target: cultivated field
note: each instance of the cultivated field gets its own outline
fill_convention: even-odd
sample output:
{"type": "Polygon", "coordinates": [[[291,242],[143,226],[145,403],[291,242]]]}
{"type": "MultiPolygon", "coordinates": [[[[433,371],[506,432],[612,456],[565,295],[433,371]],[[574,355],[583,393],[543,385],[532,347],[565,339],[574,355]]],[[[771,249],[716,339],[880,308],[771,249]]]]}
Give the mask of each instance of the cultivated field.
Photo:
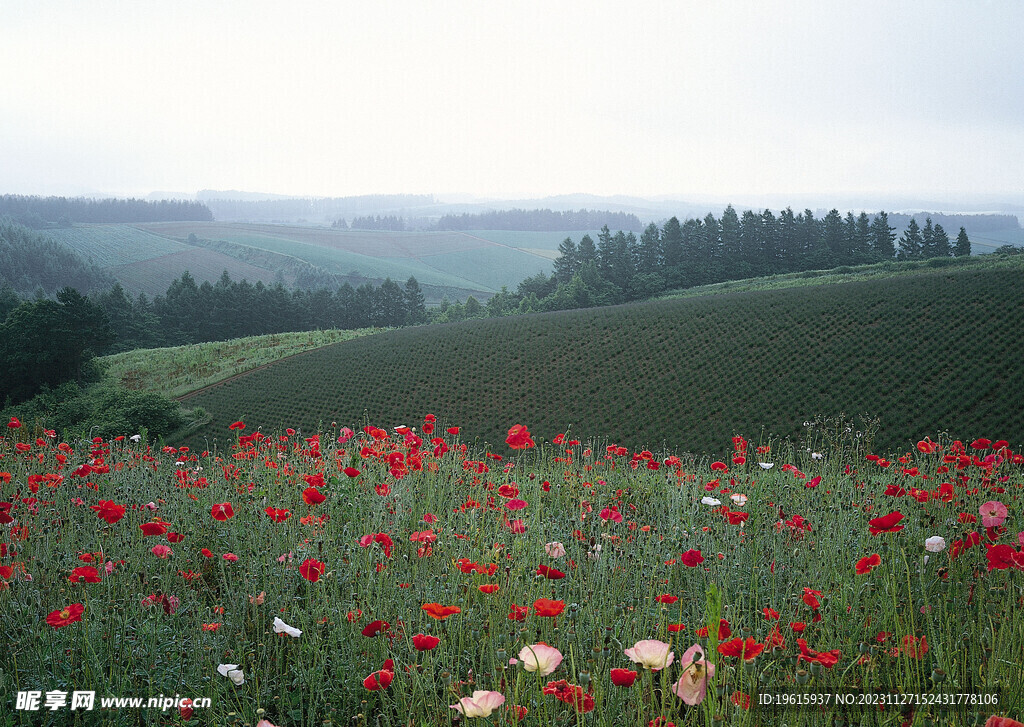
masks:
{"type": "Polygon", "coordinates": [[[1024,369],[1014,363],[1024,355],[1023,261],[1010,258],[998,264],[943,268],[919,267],[915,274],[841,284],[719,294],[631,305],[407,329],[333,345],[237,379],[184,401],[187,406],[201,406],[214,417],[210,426],[189,438],[190,446],[204,448],[237,416],[267,430],[290,426],[308,431],[333,421],[402,423],[428,408],[464,426],[464,435],[496,443],[503,436],[501,422],[529,419],[542,431],[597,431],[631,446],[665,446],[673,450],[712,451],[736,432],[752,438],[767,433],[795,438],[820,415],[862,416],[862,427],[877,447],[902,450],[939,424],[977,431],[998,430],[1013,441],[1024,440],[1024,369]]]}

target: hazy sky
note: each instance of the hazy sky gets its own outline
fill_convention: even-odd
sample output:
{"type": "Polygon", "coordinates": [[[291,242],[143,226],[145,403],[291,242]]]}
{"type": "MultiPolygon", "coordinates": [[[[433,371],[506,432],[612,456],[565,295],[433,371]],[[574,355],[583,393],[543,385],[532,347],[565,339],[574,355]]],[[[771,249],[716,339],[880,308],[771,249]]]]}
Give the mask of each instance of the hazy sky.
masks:
{"type": "Polygon", "coordinates": [[[379,193],[463,193],[511,197],[569,193],[657,195],[883,192],[956,196],[978,192],[1019,196],[1024,186],[1024,3],[1017,0],[836,2],[804,0],[790,2],[493,0],[199,1],[3,0],[0,4],[0,193],[143,195],[157,189],[189,193],[206,188],[333,196],[379,193]]]}

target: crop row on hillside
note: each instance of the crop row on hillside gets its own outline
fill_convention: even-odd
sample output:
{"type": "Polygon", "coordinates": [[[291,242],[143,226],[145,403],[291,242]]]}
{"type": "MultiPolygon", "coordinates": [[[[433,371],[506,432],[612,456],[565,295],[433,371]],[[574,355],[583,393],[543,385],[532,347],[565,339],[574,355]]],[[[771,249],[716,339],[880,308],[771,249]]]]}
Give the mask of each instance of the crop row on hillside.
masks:
{"type": "Polygon", "coordinates": [[[1024,274],[1017,270],[939,270],[913,277],[822,287],[733,294],[402,330],[327,347],[187,399],[214,415],[210,427],[193,438],[193,444],[214,437],[236,416],[267,429],[300,427],[307,431],[332,420],[401,424],[427,409],[464,424],[464,433],[497,442],[501,435],[495,422],[531,420],[539,432],[598,431],[629,445],[705,451],[737,433],[756,440],[767,433],[794,437],[818,415],[861,415],[877,420],[877,448],[903,447],[921,432],[945,426],[968,431],[1000,430],[1017,441],[1024,440],[1024,371],[1017,364],[1023,353],[1024,274]]]}

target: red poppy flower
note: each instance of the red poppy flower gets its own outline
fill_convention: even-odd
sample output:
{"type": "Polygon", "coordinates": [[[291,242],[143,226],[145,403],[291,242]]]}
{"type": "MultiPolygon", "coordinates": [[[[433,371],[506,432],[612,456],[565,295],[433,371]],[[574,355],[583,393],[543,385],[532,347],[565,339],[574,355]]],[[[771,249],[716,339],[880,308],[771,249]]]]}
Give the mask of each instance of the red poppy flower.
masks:
{"type": "Polygon", "coordinates": [[[803,590],[802,601],[812,609],[817,609],[821,607],[818,598],[821,594],[821,592],[805,587],[803,590]]]}
{"type": "Polygon", "coordinates": [[[610,670],[611,682],[617,686],[627,687],[631,687],[634,683],[638,675],[636,671],[620,668],[615,668],[610,670]]]}
{"type": "Polygon", "coordinates": [[[679,597],[674,596],[667,594],[663,594],[656,597],[655,601],[665,604],[673,604],[679,600],[679,597]]]}
{"type": "Polygon", "coordinates": [[[432,650],[438,646],[440,642],[440,638],[430,635],[426,635],[421,633],[412,637],[413,644],[417,651],[422,652],[432,650]]]}
{"type": "Polygon", "coordinates": [[[118,505],[112,500],[101,500],[98,505],[90,506],[97,514],[99,518],[104,520],[110,524],[114,524],[124,517],[126,507],[118,505]]]}
{"type": "Polygon", "coordinates": [[[554,682],[549,682],[542,690],[544,694],[554,696],[564,703],[572,705],[578,713],[588,713],[594,709],[595,703],[592,695],[585,693],[581,686],[570,684],[565,679],[554,682]]]}
{"type": "Polygon", "coordinates": [[[817,652],[808,648],[806,640],[798,637],[797,642],[800,648],[801,653],[798,658],[798,662],[802,660],[812,663],[816,662],[821,664],[826,668],[832,668],[838,661],[842,653],[838,650],[833,650],[826,652],[817,652]]]}
{"type": "Polygon", "coordinates": [[[806,628],[806,624],[803,622],[791,622],[790,625],[792,630],[796,633],[802,633],[806,628]]]}
{"type": "Polygon", "coordinates": [[[278,523],[286,521],[290,516],[290,511],[287,509],[283,509],[268,507],[264,511],[272,521],[278,523]]]}
{"type": "Polygon", "coordinates": [[[317,560],[309,558],[305,560],[300,566],[299,571],[302,577],[311,582],[317,582],[326,571],[326,564],[317,560]]]}
{"type": "Polygon", "coordinates": [[[390,629],[390,625],[386,621],[380,620],[374,620],[365,627],[362,631],[362,635],[368,637],[373,637],[382,632],[386,632],[390,629]]]}
{"type": "Polygon", "coordinates": [[[20,421],[17,417],[11,416],[8,424],[8,428],[13,429],[20,428],[22,425],[20,421]]]}
{"type": "Polygon", "coordinates": [[[70,582],[75,583],[83,582],[88,583],[97,583],[101,581],[100,577],[95,567],[88,566],[74,568],[68,579],[70,582]]]}
{"type": "Polygon", "coordinates": [[[481,592],[487,594],[492,594],[498,591],[500,587],[498,584],[486,584],[478,586],[478,590],[481,592]]]}
{"type": "Polygon", "coordinates": [[[512,621],[523,621],[527,618],[529,611],[529,606],[519,606],[513,603],[511,606],[511,610],[507,618],[512,621]]]}
{"type": "Polygon", "coordinates": [[[767,607],[763,609],[763,613],[766,620],[779,620],[780,614],[772,608],[767,607]]]}
{"type": "Polygon", "coordinates": [[[552,580],[556,580],[564,578],[566,574],[556,569],[547,566],[542,564],[537,567],[536,574],[544,576],[548,579],[552,580]]]}
{"type": "Polygon", "coordinates": [[[71,604],[63,609],[52,611],[46,618],[46,622],[51,626],[56,629],[82,620],[82,615],[85,609],[83,604],[71,604]]]}
{"type": "Polygon", "coordinates": [[[211,507],[211,515],[214,519],[222,522],[234,516],[233,508],[230,502],[225,502],[227,503],[216,504],[211,507]]]}
{"type": "Polygon", "coordinates": [[[535,601],[533,607],[536,615],[542,617],[556,617],[564,611],[565,605],[564,601],[541,598],[535,601]]]}
{"type": "Polygon", "coordinates": [[[363,686],[368,690],[373,691],[384,690],[388,688],[392,682],[394,677],[394,667],[393,660],[389,659],[385,661],[382,669],[374,672],[364,679],[363,686]]]}
{"type": "Polygon", "coordinates": [[[164,535],[168,530],[169,524],[161,521],[150,521],[139,526],[145,536],[153,536],[164,535]]]}
{"type": "Polygon", "coordinates": [[[237,421],[229,425],[229,430],[241,430],[245,429],[245,424],[241,421],[237,421]]]}
{"type": "Polygon", "coordinates": [[[691,549],[680,556],[680,562],[685,566],[693,568],[704,562],[704,559],[699,549],[691,549]]]}
{"type": "Polygon", "coordinates": [[[667,624],[667,630],[672,633],[676,633],[687,630],[685,624],[667,624]]]}
{"type": "Polygon", "coordinates": [[[437,603],[427,603],[420,607],[427,615],[436,620],[443,620],[451,616],[461,613],[461,608],[457,606],[447,606],[437,603]]]}
{"type": "Polygon", "coordinates": [[[352,478],[358,477],[361,471],[350,466],[344,469],[344,473],[349,477],[352,478]]]}
{"type": "Polygon", "coordinates": [[[905,528],[897,524],[904,518],[903,514],[897,511],[888,515],[870,520],[869,523],[869,528],[872,535],[876,535],[885,532],[897,532],[905,528]]]}
{"type": "Polygon", "coordinates": [[[751,637],[741,638],[738,637],[729,641],[719,644],[718,651],[724,656],[732,656],[741,658],[745,661],[752,661],[763,652],[765,646],[757,642],[751,637]]]}
{"type": "Polygon", "coordinates": [[[534,447],[535,443],[530,434],[526,426],[517,424],[510,428],[507,435],[506,442],[511,449],[526,449],[534,447]]]}
{"type": "Polygon", "coordinates": [[[326,497],[316,487],[308,487],[303,491],[302,496],[303,500],[306,504],[311,506],[319,504],[325,501],[326,497]]]}
{"type": "Polygon", "coordinates": [[[881,564],[881,560],[880,555],[876,553],[859,559],[856,565],[856,573],[859,575],[869,574],[873,569],[881,564]]]}
{"type": "Polygon", "coordinates": [[[727,516],[730,524],[734,525],[738,525],[743,523],[750,517],[750,513],[746,512],[732,511],[728,511],[727,516]]]}

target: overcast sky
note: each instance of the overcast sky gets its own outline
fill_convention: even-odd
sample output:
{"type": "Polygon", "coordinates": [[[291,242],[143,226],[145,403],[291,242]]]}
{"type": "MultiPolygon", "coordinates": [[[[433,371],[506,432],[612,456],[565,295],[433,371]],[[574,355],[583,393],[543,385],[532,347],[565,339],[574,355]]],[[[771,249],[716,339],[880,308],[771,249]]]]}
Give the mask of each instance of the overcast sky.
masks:
{"type": "Polygon", "coordinates": [[[155,190],[232,189],[323,196],[383,193],[451,193],[511,197],[569,193],[698,196],[757,194],[880,192],[952,197],[989,192],[1019,199],[1024,183],[1024,3],[1015,0],[836,2],[805,0],[791,2],[486,0],[373,0],[305,2],[204,0],[57,1],[5,0],[0,5],[0,193],[143,195],[155,190]]]}

